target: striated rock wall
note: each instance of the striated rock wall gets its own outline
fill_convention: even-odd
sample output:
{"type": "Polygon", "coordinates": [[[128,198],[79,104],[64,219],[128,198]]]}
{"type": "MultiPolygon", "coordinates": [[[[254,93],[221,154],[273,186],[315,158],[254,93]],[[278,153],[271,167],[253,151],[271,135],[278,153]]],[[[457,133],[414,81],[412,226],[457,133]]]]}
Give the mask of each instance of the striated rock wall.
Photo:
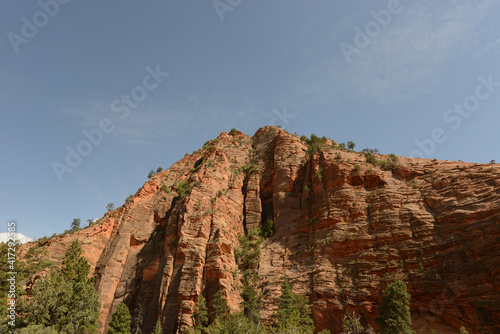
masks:
{"type": "Polygon", "coordinates": [[[396,279],[404,279],[412,296],[411,307],[414,329],[419,333],[429,333],[432,327],[437,333],[457,333],[461,325],[473,333],[487,332],[500,333],[500,167],[496,165],[400,158],[398,166],[389,171],[367,162],[363,154],[338,150],[334,142],[328,141],[325,148],[312,154],[302,140],[278,128],[264,127],[251,138],[239,132],[235,134],[222,133],[217,139],[207,142],[203,148],[150,179],[132,200],[104,217],[99,225],[50,242],[48,248],[52,258],[58,261],[75,236],[83,240],[84,254],[91,263],[102,306],[100,320],[103,331],[121,301],[129,305],[135,324],[146,333],[150,332],[159,316],[166,333],[182,333],[190,327],[193,306],[202,292],[209,303],[216,291],[221,288],[233,311],[239,310],[241,277],[235,259],[239,235],[260,225],[268,219],[274,219],[275,234],[263,242],[258,271],[263,297],[261,316],[268,324],[275,311],[284,275],[288,276],[295,292],[309,297],[317,329],[329,329],[334,333],[340,332],[344,311],[356,311],[364,324],[376,328],[375,319],[385,285],[396,279]]]}

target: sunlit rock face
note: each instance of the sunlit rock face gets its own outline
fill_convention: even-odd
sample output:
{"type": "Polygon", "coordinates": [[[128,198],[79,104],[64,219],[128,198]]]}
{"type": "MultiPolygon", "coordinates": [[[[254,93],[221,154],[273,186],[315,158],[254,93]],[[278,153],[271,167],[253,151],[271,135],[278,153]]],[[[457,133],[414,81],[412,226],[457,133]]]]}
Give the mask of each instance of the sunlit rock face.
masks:
{"type": "MultiPolygon", "coordinates": [[[[338,149],[334,142],[327,140],[313,153],[300,138],[274,127],[264,127],[251,138],[239,132],[223,133],[197,151],[154,176],[123,206],[105,215],[96,225],[63,237],[50,239],[46,246],[53,260],[60,261],[67,246],[77,237],[82,243],[83,253],[90,263],[102,306],[100,321],[102,332],[120,303],[125,302],[145,333],[150,332],[159,317],[166,333],[184,333],[192,324],[191,318],[196,300],[202,292],[209,304],[215,292],[221,288],[233,312],[240,310],[242,276],[235,258],[239,235],[273,219],[275,234],[264,241],[257,270],[263,296],[261,314],[264,322],[271,324],[283,278],[287,275],[295,292],[309,297],[317,330],[330,329],[333,333],[340,332],[345,312],[357,311],[363,324],[377,328],[375,320],[383,296],[382,291],[392,280],[401,279],[407,284],[411,299],[412,327],[419,333],[456,333],[462,325],[471,333],[500,332],[500,167],[495,165],[403,158],[391,165],[367,162],[363,154],[338,149]]],[[[376,155],[377,160],[389,160],[388,156],[376,155]]]]}

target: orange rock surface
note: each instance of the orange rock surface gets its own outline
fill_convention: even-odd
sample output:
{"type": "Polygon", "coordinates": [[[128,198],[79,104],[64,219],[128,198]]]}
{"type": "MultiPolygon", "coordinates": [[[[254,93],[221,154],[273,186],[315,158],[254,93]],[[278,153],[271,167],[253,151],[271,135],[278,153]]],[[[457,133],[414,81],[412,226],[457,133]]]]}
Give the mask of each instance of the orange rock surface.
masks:
{"type": "MultiPolygon", "coordinates": [[[[159,316],[166,333],[182,333],[192,325],[191,317],[197,297],[203,293],[209,304],[216,290],[222,289],[233,311],[239,310],[241,277],[235,258],[239,234],[258,226],[268,219],[274,219],[275,234],[263,242],[258,271],[263,299],[261,315],[267,323],[276,309],[282,281],[287,276],[295,292],[309,297],[317,330],[330,329],[332,333],[340,332],[345,309],[360,314],[362,323],[377,328],[375,321],[385,285],[396,279],[404,280],[411,295],[411,310],[414,330],[418,333],[457,333],[462,325],[472,333],[488,332],[500,333],[500,169],[498,165],[400,158],[397,168],[386,170],[365,161],[364,154],[336,149],[335,143],[328,141],[325,148],[311,154],[302,140],[278,128],[264,127],[251,138],[239,132],[233,135],[223,133],[200,149],[150,179],[135,196],[121,207],[105,215],[99,224],[62,237],[50,239],[46,247],[52,259],[59,261],[72,240],[77,238],[81,241],[84,255],[90,262],[102,305],[100,321],[103,332],[120,303],[126,302],[134,319],[141,317],[143,333],[150,332],[159,316]]],[[[388,158],[377,154],[379,160],[388,158]]]]}

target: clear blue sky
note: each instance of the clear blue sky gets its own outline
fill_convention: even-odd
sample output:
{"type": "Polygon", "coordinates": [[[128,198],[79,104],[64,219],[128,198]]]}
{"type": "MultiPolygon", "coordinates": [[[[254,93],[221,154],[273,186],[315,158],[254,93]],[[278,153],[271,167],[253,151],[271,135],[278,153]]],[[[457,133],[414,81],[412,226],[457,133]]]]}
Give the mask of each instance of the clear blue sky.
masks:
{"type": "Polygon", "coordinates": [[[44,8],[34,0],[0,2],[0,107],[1,113],[0,216],[5,232],[8,220],[17,219],[20,232],[31,237],[48,235],[68,229],[73,218],[101,218],[109,201],[120,205],[145,182],[148,171],[159,166],[166,168],[220,133],[235,128],[251,136],[262,126],[280,124],[292,133],[326,136],[339,142],[354,141],[357,148],[377,148],[382,152],[406,156],[418,154],[431,158],[479,162],[500,161],[500,112],[500,3],[494,0],[420,1],[401,0],[363,1],[220,0],[216,1],[93,1],[43,0],[44,8]],[[85,153],[80,162],[75,156],[66,163],[67,148],[85,153]],[[93,135],[94,146],[84,135],[84,131],[93,135]]]}

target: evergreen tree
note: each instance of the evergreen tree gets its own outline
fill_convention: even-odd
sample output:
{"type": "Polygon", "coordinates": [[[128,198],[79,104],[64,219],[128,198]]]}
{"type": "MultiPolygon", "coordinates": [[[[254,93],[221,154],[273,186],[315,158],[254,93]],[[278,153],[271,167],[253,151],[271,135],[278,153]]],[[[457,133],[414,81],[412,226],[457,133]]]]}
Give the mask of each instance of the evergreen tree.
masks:
{"type": "Polygon", "coordinates": [[[353,151],[355,147],[355,143],[352,141],[348,141],[347,144],[347,149],[351,151],[353,151]]]}
{"type": "Polygon", "coordinates": [[[109,329],[108,334],[131,334],[131,315],[129,310],[127,306],[122,302],[118,307],[111,320],[109,324],[109,329]]]}
{"type": "Polygon", "coordinates": [[[152,334],[162,334],[163,332],[160,319],[158,318],[154,328],[152,334]]]}
{"type": "Polygon", "coordinates": [[[307,298],[293,293],[287,278],[285,277],[284,281],[281,287],[281,295],[279,299],[279,304],[277,314],[278,319],[276,332],[280,334],[296,333],[305,334],[314,333],[314,323],[311,317],[311,311],[307,305],[308,301],[307,298]]]}
{"type": "Polygon", "coordinates": [[[258,295],[253,285],[252,285],[249,272],[245,272],[244,285],[241,295],[243,299],[242,305],[244,314],[247,318],[257,324],[260,320],[260,303],[258,295]]]}
{"type": "Polygon", "coordinates": [[[279,299],[277,315],[278,315],[278,324],[282,323],[286,323],[291,316],[293,312],[294,308],[294,298],[292,290],[287,278],[285,277],[284,281],[281,287],[281,295],[279,299]]]}
{"type": "Polygon", "coordinates": [[[75,218],[71,224],[71,231],[76,231],[80,229],[81,219],[79,218],[75,218]]]}
{"type": "Polygon", "coordinates": [[[16,331],[16,334],[59,334],[59,332],[52,327],[46,327],[42,325],[29,325],[29,326],[22,328],[18,331],[16,331]]]}
{"type": "Polygon", "coordinates": [[[377,324],[380,326],[381,334],[409,334],[414,332],[411,328],[412,324],[410,310],[410,303],[411,295],[406,291],[407,289],[406,284],[400,280],[396,280],[388,285],[385,291],[383,291],[384,295],[379,311],[379,317],[376,318],[377,324]]]}
{"type": "Polygon", "coordinates": [[[33,296],[30,300],[20,304],[19,315],[21,319],[21,326],[34,325],[40,325],[53,328],[59,332],[68,333],[97,333],[97,322],[100,306],[97,293],[93,286],[93,280],[88,278],[90,264],[81,256],[81,251],[78,241],[74,241],[65,254],[62,267],[59,271],[52,271],[48,277],[37,281],[32,292],[33,296]]]}
{"type": "Polygon", "coordinates": [[[200,294],[197,302],[194,307],[193,314],[193,324],[195,329],[199,329],[200,331],[208,325],[208,311],[205,300],[203,296],[203,294],[200,294]]]}
{"type": "MultiPolygon", "coordinates": [[[[233,315],[229,315],[224,319],[216,319],[207,329],[206,333],[215,334],[268,334],[268,332],[263,324],[257,324],[251,321],[242,313],[238,313],[233,315]]],[[[195,332],[195,334],[203,333],[201,332],[195,332]]]]}
{"type": "Polygon", "coordinates": [[[211,315],[210,313],[212,319],[221,319],[225,318],[229,313],[230,315],[230,309],[227,300],[223,295],[222,293],[222,289],[220,289],[214,294],[213,299],[211,305],[211,310],[212,308],[211,315]]]}
{"type": "Polygon", "coordinates": [[[82,255],[82,251],[78,240],[74,240],[67,250],[64,257],[61,268],[59,272],[65,280],[68,280],[74,282],[93,282],[93,280],[87,278],[90,272],[90,265],[86,259],[82,255]]]}

